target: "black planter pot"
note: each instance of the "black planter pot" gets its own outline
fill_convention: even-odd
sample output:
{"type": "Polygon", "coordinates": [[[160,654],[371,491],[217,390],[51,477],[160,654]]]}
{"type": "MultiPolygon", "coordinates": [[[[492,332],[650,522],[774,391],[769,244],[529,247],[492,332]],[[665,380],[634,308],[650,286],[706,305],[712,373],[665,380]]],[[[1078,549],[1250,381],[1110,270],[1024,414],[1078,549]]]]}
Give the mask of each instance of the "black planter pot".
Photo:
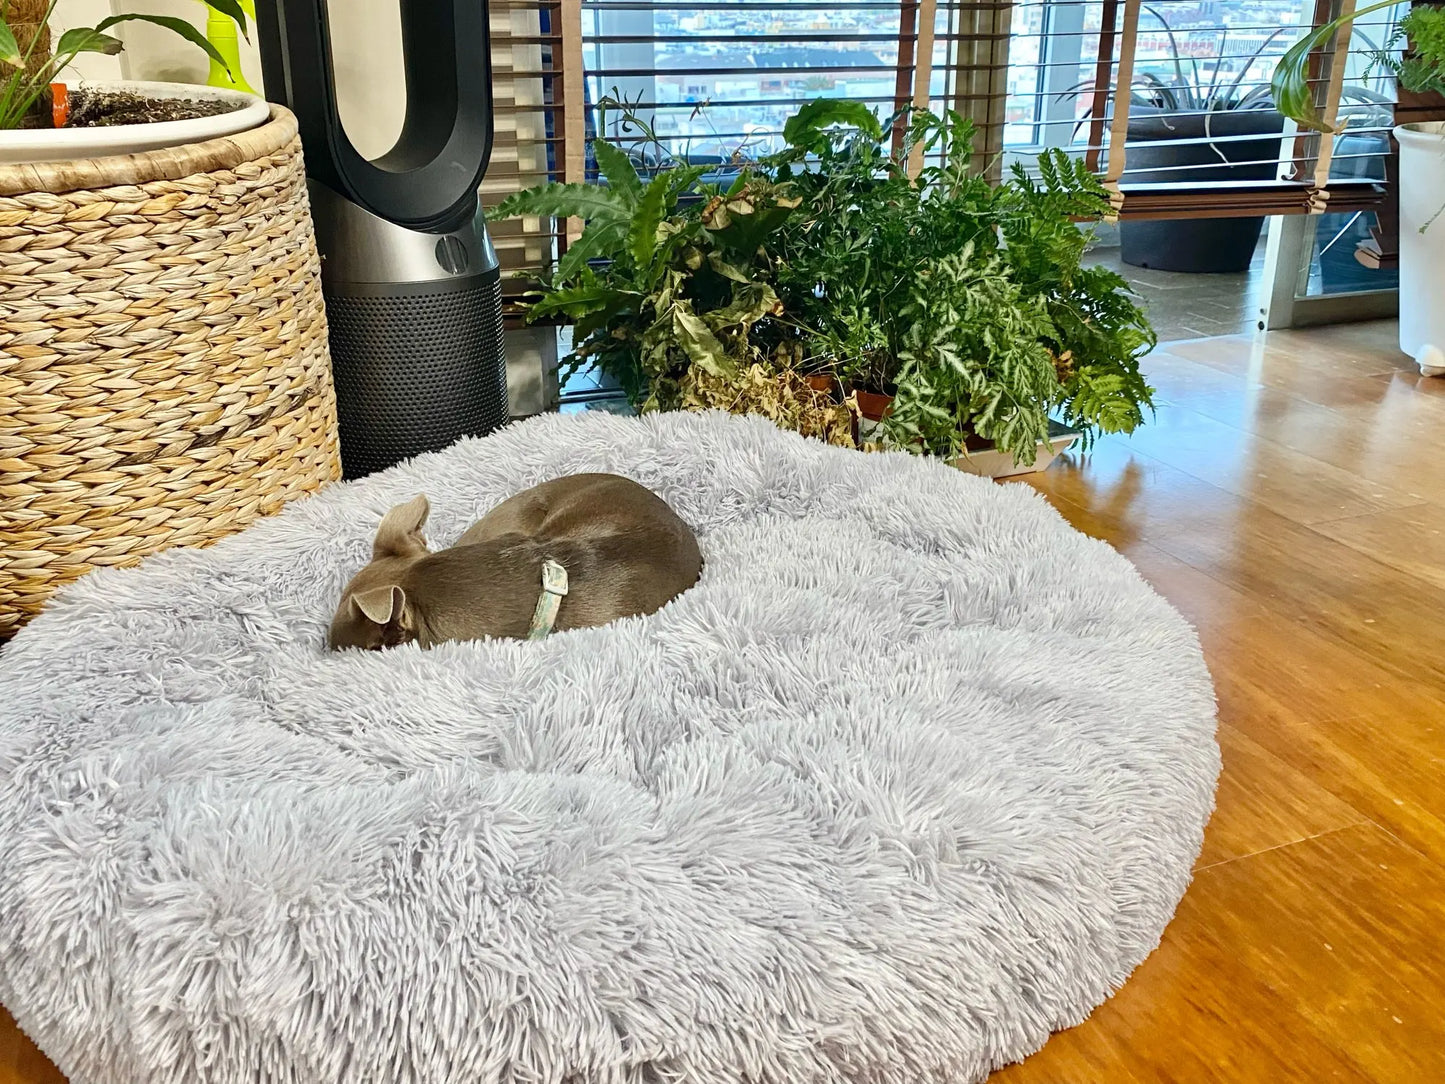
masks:
{"type": "MultiPolygon", "coordinates": [[[[1123,183],[1141,183],[1273,180],[1278,174],[1277,158],[1284,117],[1274,110],[1221,110],[1205,115],[1165,118],[1158,107],[1132,106],[1128,128],[1128,148],[1123,183]],[[1258,139],[1179,145],[1163,145],[1164,140],[1249,136],[1258,135],[1258,139]]],[[[1263,217],[1146,221],[1126,220],[1120,223],[1121,258],[1126,264],[1162,270],[1201,273],[1242,272],[1249,267],[1264,221],[1263,217]]]]}

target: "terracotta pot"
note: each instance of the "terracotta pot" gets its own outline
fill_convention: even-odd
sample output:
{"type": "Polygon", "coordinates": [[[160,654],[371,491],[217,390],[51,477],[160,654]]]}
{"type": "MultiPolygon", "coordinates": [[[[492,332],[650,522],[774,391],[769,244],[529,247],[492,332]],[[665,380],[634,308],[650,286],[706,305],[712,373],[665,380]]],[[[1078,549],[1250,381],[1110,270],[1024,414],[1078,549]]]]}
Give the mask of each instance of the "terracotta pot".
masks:
{"type": "Polygon", "coordinates": [[[890,413],[894,396],[859,390],[854,390],[861,415],[865,419],[875,422],[880,421],[890,413]]]}
{"type": "Polygon", "coordinates": [[[806,378],[808,384],[815,391],[828,394],[836,398],[841,398],[841,389],[836,378],[828,374],[810,374],[806,378]]]}

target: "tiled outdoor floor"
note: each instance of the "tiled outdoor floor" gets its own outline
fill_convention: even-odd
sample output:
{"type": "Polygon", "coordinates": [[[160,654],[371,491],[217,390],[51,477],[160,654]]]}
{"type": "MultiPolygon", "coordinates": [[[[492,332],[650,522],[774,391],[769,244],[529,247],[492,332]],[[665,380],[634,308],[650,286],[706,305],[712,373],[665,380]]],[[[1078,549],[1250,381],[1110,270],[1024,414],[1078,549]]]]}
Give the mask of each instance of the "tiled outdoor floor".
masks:
{"type": "Polygon", "coordinates": [[[1248,272],[1236,274],[1195,274],[1162,271],[1135,267],[1121,262],[1118,248],[1100,249],[1085,258],[1091,263],[1110,267],[1122,275],[1141,298],[1161,342],[1255,331],[1263,284],[1264,245],[1260,243],[1248,272]]]}

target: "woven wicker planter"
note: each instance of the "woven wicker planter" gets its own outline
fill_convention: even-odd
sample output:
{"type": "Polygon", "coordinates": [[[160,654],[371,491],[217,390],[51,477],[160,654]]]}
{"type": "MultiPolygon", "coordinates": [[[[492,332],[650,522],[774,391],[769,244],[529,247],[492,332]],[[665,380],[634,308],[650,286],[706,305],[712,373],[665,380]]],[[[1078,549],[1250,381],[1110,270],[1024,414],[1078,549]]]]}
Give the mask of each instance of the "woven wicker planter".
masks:
{"type": "Polygon", "coordinates": [[[0,167],[0,640],[15,632],[62,585],[94,567],[130,564],[169,545],[206,545],[339,476],[340,469],[325,317],[295,118],[275,108],[268,123],[248,133],[167,150],[111,158],[0,167]]]}

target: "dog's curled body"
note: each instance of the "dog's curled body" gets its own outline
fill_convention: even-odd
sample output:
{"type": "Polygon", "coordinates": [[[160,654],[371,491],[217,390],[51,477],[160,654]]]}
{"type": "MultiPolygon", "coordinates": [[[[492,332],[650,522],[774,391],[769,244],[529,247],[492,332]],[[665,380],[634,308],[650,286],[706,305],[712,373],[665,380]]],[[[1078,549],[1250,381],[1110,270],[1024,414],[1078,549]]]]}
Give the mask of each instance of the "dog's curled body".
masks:
{"type": "Polygon", "coordinates": [[[558,561],[567,572],[568,586],[553,627],[557,631],[602,625],[619,618],[654,612],[697,581],[703,564],[695,534],[659,496],[632,480],[611,474],[578,474],[552,480],[508,498],[465,532],[453,547],[432,553],[421,534],[430,507],[423,495],[391,510],[382,521],[373,546],[373,559],[347,585],[330,629],[329,646],[375,649],[413,641],[424,647],[451,640],[526,636],[540,595],[544,560],[558,561]]]}

